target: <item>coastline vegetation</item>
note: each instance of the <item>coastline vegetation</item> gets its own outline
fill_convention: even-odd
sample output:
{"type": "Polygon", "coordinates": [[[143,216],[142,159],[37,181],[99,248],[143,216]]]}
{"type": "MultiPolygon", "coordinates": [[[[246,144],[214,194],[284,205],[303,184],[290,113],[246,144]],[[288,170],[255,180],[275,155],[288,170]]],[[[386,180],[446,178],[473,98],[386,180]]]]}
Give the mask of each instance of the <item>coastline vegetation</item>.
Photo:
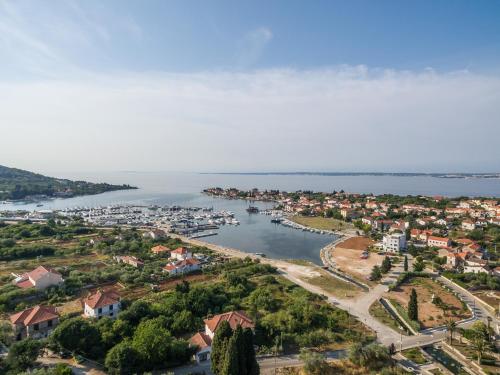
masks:
{"type": "Polygon", "coordinates": [[[94,183],[83,181],[75,181],[50,177],[19,169],[6,167],[0,165],[0,200],[16,200],[52,197],[70,197],[82,195],[90,195],[97,194],[109,191],[135,189],[135,187],[126,184],[120,185],[116,185],[105,183],[94,183]]]}

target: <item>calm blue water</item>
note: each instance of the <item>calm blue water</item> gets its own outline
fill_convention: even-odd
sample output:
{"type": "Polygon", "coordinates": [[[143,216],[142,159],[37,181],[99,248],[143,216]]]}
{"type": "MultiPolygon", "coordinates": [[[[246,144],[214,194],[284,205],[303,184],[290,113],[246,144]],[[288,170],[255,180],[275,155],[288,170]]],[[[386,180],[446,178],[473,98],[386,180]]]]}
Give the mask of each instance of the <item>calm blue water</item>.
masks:
{"type": "MultiPolygon", "coordinates": [[[[237,218],[241,223],[240,227],[226,226],[221,228],[217,236],[204,238],[205,241],[239,249],[249,252],[263,252],[269,257],[306,259],[320,264],[319,250],[334,239],[330,236],[295,230],[270,223],[270,217],[263,215],[250,215],[244,210],[248,205],[246,201],[228,200],[208,197],[199,193],[203,188],[215,186],[248,189],[256,187],[262,189],[333,191],[342,189],[351,192],[380,194],[387,193],[406,195],[411,194],[455,196],[467,195],[474,196],[493,196],[500,197],[500,179],[443,179],[428,177],[351,176],[283,176],[261,175],[204,175],[192,173],[151,173],[117,172],[115,173],[97,173],[77,174],[59,173],[56,177],[85,180],[94,182],[125,183],[138,186],[138,190],[110,192],[98,195],[46,201],[43,207],[37,207],[34,203],[27,204],[21,203],[0,205],[0,210],[25,209],[59,209],[78,206],[93,206],[115,204],[161,204],[213,207],[217,210],[225,209],[235,212],[237,218]]],[[[257,203],[262,208],[270,207],[269,203],[257,203]]]]}

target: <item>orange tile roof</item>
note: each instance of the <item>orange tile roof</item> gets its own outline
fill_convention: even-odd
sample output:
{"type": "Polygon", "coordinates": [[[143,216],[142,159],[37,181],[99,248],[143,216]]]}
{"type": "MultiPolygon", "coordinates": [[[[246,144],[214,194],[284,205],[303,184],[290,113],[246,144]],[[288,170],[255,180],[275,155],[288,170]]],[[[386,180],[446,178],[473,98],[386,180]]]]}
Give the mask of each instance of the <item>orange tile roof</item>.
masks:
{"type": "Polygon", "coordinates": [[[170,249],[169,248],[162,245],[158,245],[151,248],[151,251],[156,254],[163,252],[170,251],[170,249]]]}
{"type": "Polygon", "coordinates": [[[48,321],[59,317],[55,307],[49,306],[43,306],[39,305],[32,308],[24,310],[10,316],[10,320],[12,324],[17,324],[21,323],[25,326],[36,324],[42,322],[48,321]]]}
{"type": "Polygon", "coordinates": [[[180,254],[184,254],[188,253],[188,249],[184,247],[180,247],[172,251],[171,252],[171,253],[180,254]]]}
{"type": "Polygon", "coordinates": [[[212,342],[212,339],[207,335],[203,332],[198,332],[189,339],[190,344],[195,345],[193,346],[198,346],[201,350],[209,346],[211,346],[212,342]]]}
{"type": "Polygon", "coordinates": [[[102,307],[118,303],[120,299],[120,297],[117,293],[109,291],[105,292],[99,290],[96,293],[92,294],[84,300],[84,303],[93,309],[102,307]]]}
{"type": "Polygon", "coordinates": [[[204,322],[212,332],[215,332],[217,328],[222,321],[227,321],[232,329],[235,329],[239,324],[244,328],[253,328],[254,326],[252,321],[244,312],[240,311],[232,311],[227,313],[217,315],[210,319],[206,319],[204,322]]]}
{"type": "Polygon", "coordinates": [[[51,268],[47,268],[43,266],[40,266],[38,267],[32,271],[27,273],[27,276],[36,281],[47,274],[48,273],[52,273],[57,275],[61,275],[53,269],[51,268]]]}

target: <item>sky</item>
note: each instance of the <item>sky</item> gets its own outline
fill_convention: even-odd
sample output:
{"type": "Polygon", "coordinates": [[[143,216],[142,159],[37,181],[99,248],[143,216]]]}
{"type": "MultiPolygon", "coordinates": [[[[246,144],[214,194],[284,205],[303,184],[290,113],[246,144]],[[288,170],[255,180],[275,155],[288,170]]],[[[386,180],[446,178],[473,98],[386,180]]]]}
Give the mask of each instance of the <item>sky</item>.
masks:
{"type": "Polygon", "coordinates": [[[193,171],[197,172],[316,171],[459,172],[500,172],[500,2],[492,0],[346,1],[221,1],[196,1],[54,0],[49,2],[0,0],[0,164],[36,171],[193,171]]]}

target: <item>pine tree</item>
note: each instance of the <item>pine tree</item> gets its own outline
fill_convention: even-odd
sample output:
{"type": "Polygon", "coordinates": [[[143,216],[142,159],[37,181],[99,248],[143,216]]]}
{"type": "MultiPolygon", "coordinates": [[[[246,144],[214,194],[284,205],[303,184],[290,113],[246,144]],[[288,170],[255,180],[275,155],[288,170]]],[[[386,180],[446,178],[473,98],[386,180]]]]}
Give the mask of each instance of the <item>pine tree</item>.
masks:
{"type": "Polygon", "coordinates": [[[404,263],[404,271],[407,272],[408,272],[408,258],[405,254],[404,263]]]}
{"type": "Polygon", "coordinates": [[[211,369],[214,374],[218,375],[222,374],[222,370],[225,360],[227,349],[229,339],[232,337],[232,329],[227,321],[222,321],[218,327],[215,333],[214,338],[212,342],[211,363],[211,369]]]}
{"type": "Polygon", "coordinates": [[[237,339],[236,335],[233,335],[227,343],[225,357],[223,362],[221,371],[217,374],[222,375],[235,375],[239,374],[240,369],[239,358],[239,353],[237,339]]]}
{"type": "Polygon", "coordinates": [[[255,352],[253,338],[254,334],[250,328],[246,328],[244,331],[244,352],[246,356],[246,365],[247,375],[259,375],[260,371],[258,363],[256,359],[256,354],[255,352]]]}
{"type": "Polygon", "coordinates": [[[414,288],[412,288],[410,299],[408,305],[408,316],[411,320],[418,321],[418,307],[417,294],[414,288]]]}

